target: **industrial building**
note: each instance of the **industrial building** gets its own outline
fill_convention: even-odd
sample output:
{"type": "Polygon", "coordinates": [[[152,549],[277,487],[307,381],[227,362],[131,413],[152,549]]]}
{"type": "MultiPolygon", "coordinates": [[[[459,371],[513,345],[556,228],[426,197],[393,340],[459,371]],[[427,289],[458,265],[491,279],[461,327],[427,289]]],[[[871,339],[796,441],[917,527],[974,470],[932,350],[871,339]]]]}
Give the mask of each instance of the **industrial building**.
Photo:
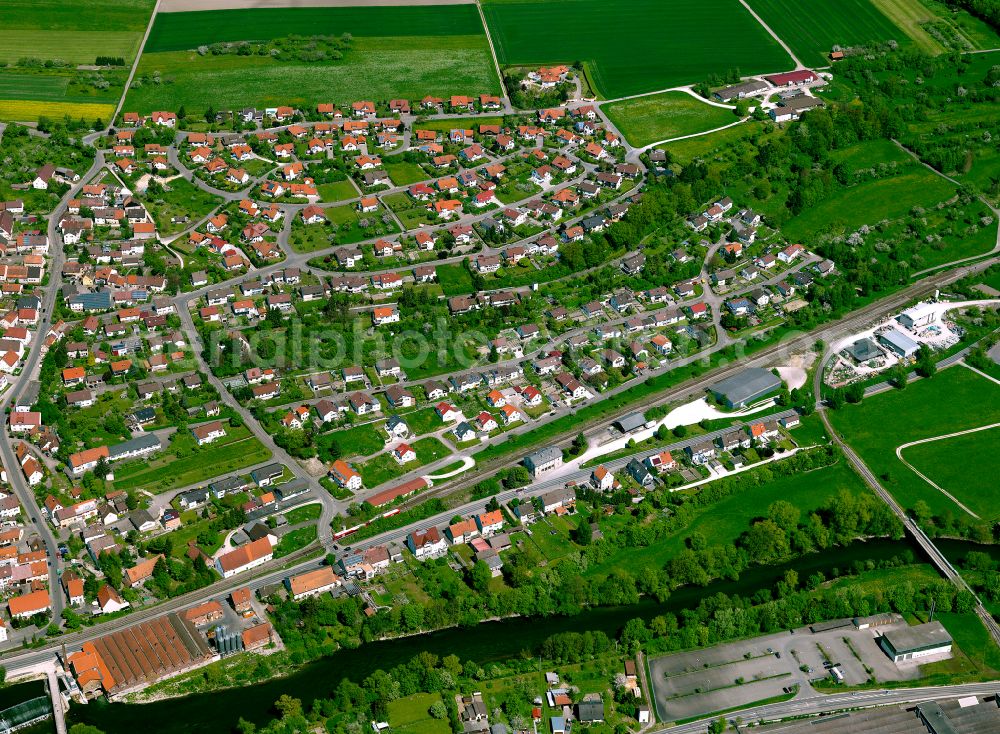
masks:
{"type": "Polygon", "coordinates": [[[760,368],[748,368],[734,376],[721,381],[709,387],[709,391],[718,400],[730,408],[741,408],[781,389],[782,385],[781,379],[770,372],[760,368]]]}
{"type": "Polygon", "coordinates": [[[932,324],[936,322],[938,317],[937,310],[933,304],[927,303],[922,303],[905,310],[897,317],[897,321],[904,327],[913,330],[919,329],[932,324]]]}
{"type": "Polygon", "coordinates": [[[878,640],[881,648],[895,663],[915,661],[929,656],[950,653],[952,646],[952,638],[939,621],[932,621],[924,624],[887,630],[878,640]]]}
{"type": "Polygon", "coordinates": [[[889,329],[878,335],[878,340],[880,344],[884,346],[899,358],[908,359],[914,355],[919,351],[919,344],[901,331],[894,329],[889,329]]]}
{"type": "Polygon", "coordinates": [[[100,637],[93,641],[84,643],[81,650],[68,655],[65,662],[72,671],[82,692],[90,699],[103,694],[113,698],[141,688],[163,678],[179,674],[203,665],[217,658],[192,623],[174,612],[100,637]]]}

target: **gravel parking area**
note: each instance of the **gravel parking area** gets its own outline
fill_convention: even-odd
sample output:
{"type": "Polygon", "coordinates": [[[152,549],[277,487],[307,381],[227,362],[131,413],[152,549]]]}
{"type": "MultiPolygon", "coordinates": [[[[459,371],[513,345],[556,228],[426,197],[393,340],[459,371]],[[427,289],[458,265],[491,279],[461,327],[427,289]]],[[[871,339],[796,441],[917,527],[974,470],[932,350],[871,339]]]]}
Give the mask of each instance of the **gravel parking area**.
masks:
{"type": "Polygon", "coordinates": [[[815,633],[806,628],[713,647],[709,649],[673,654],[650,660],[650,680],[659,717],[665,721],[693,718],[782,695],[794,686],[807,688],[811,681],[831,678],[830,665],[837,665],[844,675],[844,685],[862,685],[869,677],[868,666],[878,681],[911,679],[920,676],[917,666],[898,668],[878,647],[872,630],[859,630],[849,626],[815,633]]]}

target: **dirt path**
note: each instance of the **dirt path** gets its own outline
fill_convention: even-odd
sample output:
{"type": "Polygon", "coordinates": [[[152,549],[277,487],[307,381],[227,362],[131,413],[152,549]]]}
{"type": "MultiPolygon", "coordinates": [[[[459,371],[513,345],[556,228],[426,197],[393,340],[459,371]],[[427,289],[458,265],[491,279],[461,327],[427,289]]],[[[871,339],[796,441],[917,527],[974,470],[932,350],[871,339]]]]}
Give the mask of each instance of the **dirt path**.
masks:
{"type": "Polygon", "coordinates": [[[244,9],[328,7],[398,6],[409,5],[444,5],[473,4],[476,0],[161,0],[159,13],[211,10],[244,9]]]}
{"type": "Polygon", "coordinates": [[[795,55],[790,48],[781,37],[776,34],[768,25],[753,9],[745,0],[738,0],[753,17],[764,29],[787,53],[796,65],[794,69],[798,70],[807,68],[795,55]]]}

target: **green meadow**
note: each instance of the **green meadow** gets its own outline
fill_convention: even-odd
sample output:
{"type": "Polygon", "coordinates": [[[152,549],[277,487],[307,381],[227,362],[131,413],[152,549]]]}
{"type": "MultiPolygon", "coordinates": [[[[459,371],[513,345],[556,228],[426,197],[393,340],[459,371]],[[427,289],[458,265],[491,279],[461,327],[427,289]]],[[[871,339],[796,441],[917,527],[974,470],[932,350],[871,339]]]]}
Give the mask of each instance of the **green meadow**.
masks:
{"type": "Polygon", "coordinates": [[[642,147],[671,138],[700,133],[737,122],[737,118],[732,110],[708,104],[684,92],[673,91],[616,102],[603,106],[603,110],[632,146],[642,147]]]}
{"type": "Polygon", "coordinates": [[[128,93],[125,108],[143,113],[156,109],[177,109],[183,105],[190,112],[200,113],[209,107],[230,109],[248,106],[266,107],[284,104],[305,107],[328,101],[343,103],[363,99],[382,101],[398,97],[417,99],[427,95],[498,93],[500,89],[481,22],[473,5],[450,6],[265,9],[166,14],[158,16],[137,71],[138,83],[128,93]],[[341,59],[309,62],[263,56],[198,54],[196,48],[218,42],[265,41],[291,36],[338,35],[350,33],[353,40],[341,59]]]}

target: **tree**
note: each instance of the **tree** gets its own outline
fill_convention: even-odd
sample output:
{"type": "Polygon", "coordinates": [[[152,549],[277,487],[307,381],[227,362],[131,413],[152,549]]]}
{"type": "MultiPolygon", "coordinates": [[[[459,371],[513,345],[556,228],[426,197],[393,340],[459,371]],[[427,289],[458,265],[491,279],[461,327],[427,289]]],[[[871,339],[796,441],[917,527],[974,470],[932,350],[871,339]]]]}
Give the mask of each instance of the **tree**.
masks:
{"type": "Polygon", "coordinates": [[[429,708],[428,712],[431,717],[435,719],[444,719],[448,716],[447,708],[441,699],[436,699],[429,708]]]}
{"type": "Polygon", "coordinates": [[[284,693],[274,704],[276,710],[281,714],[282,718],[288,718],[301,716],[303,712],[302,702],[298,699],[290,696],[284,693]]]}
{"type": "Polygon", "coordinates": [[[727,730],[727,723],[725,717],[719,717],[719,718],[711,722],[708,728],[708,734],[721,734],[727,730]]]}
{"type": "Polygon", "coordinates": [[[584,546],[590,545],[592,540],[592,533],[590,519],[586,516],[581,516],[577,526],[573,531],[573,540],[578,544],[584,546]]]}
{"type": "Polygon", "coordinates": [[[485,593],[489,590],[489,586],[492,579],[492,571],[484,561],[480,560],[475,563],[469,571],[469,582],[471,587],[480,594],[485,593]]]}

